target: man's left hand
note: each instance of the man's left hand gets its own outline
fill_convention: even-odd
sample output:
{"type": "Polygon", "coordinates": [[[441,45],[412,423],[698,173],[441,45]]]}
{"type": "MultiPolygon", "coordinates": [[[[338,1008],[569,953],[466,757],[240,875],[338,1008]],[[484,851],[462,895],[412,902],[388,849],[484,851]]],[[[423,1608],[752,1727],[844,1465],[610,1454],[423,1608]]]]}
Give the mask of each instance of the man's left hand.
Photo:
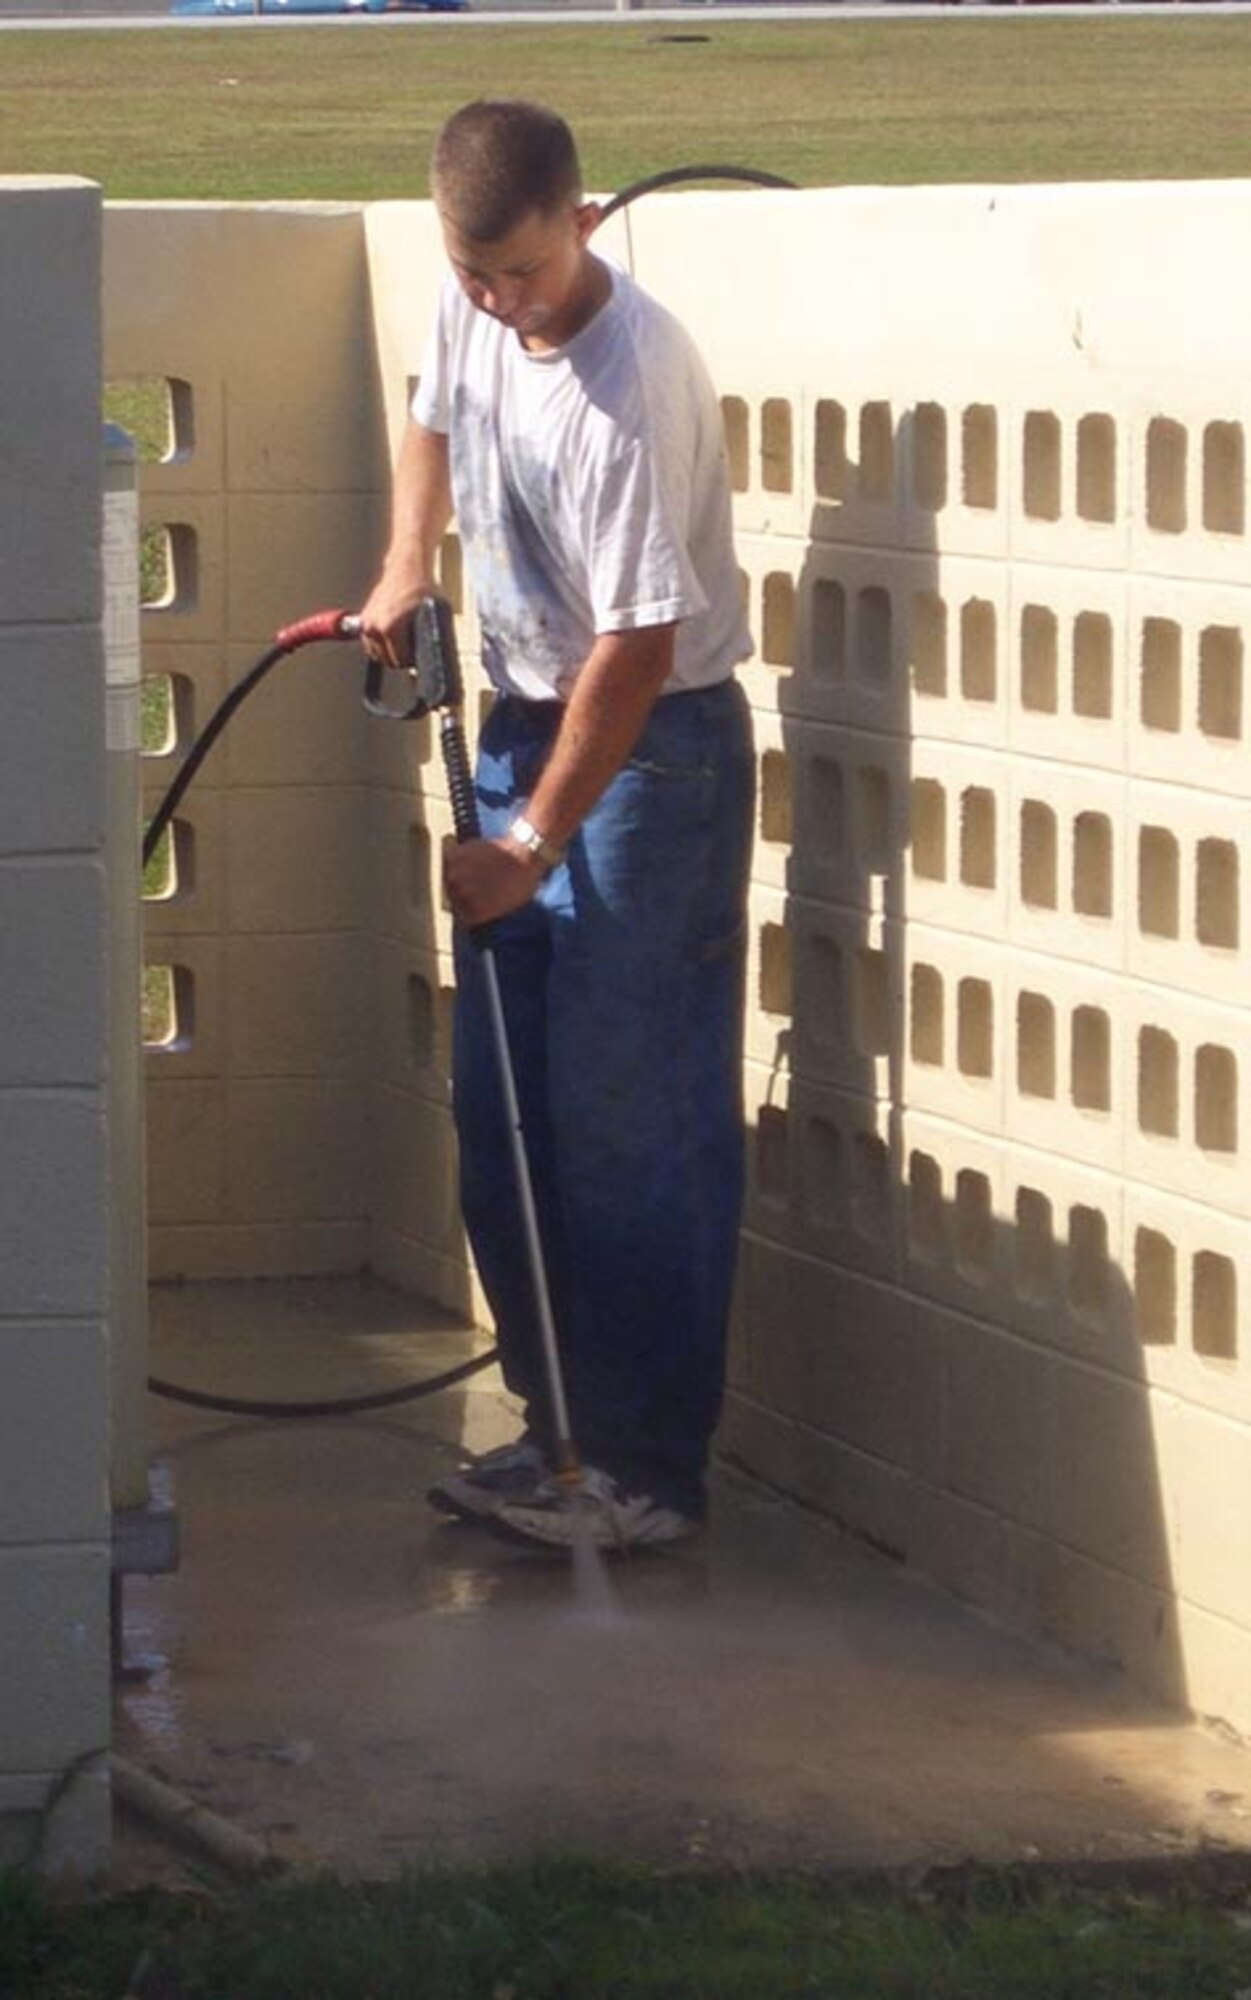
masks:
{"type": "Polygon", "coordinates": [[[476,839],[461,843],[449,837],[443,845],[444,887],[455,920],[469,928],[477,928],[507,914],[529,901],[543,877],[542,863],[521,845],[506,838],[498,840],[476,839]]]}

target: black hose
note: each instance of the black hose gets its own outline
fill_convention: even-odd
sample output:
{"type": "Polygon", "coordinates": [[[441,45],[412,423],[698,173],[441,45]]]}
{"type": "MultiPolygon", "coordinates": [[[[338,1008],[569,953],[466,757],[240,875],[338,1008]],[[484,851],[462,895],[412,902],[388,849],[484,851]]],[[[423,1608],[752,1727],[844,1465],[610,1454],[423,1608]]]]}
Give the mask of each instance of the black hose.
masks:
{"type": "MultiPolygon", "coordinates": [[[[228,1397],[196,1390],[150,1375],[146,1383],[151,1394],[192,1407],[233,1415],[278,1420],[333,1417],[379,1410],[441,1393],[493,1364],[499,1352],[495,1347],[446,1371],[381,1392],[334,1399],[287,1401],[228,1397]]],[[[239,707],[252,694],[276,664],[313,639],[353,636],[335,624],[339,614],[324,614],[287,629],[225,697],[193,743],[180,770],[162,798],[146,830],[142,846],[142,861],[145,869],[211,749],[239,707]]]]}
{"type": "Polygon", "coordinates": [[[378,1393],[338,1399],[287,1402],[226,1397],[190,1389],[150,1376],[146,1385],[152,1393],[186,1405],[235,1415],[261,1417],[274,1420],[336,1416],[386,1408],[447,1390],[493,1364],[498,1352],[495,1347],[438,1375],[378,1393]]]}
{"type": "Polygon", "coordinates": [[[280,642],[270,648],[247,674],[227,694],[193,744],[181,768],[162,799],[144,835],[142,850],[142,864],[147,867],[178,807],[214,744],[236,711],[277,663],[293,650],[290,645],[280,642]]]}
{"type": "Polygon", "coordinates": [[[619,210],[641,196],[665,187],[698,181],[713,180],[727,180],[769,188],[795,190],[794,182],[761,169],[725,164],[700,164],[662,170],[630,184],[611,198],[601,210],[599,220],[601,224],[619,210]]]}

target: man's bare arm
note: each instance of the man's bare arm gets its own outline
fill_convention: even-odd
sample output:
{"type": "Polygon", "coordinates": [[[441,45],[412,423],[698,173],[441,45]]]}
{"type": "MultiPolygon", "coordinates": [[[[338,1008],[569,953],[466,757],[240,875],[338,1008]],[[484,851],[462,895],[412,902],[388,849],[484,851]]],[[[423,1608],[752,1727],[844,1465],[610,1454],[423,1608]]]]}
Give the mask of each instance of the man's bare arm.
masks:
{"type": "MultiPolygon", "coordinates": [[[[526,807],[526,816],[551,845],[562,849],[630,754],[673,665],[675,627],[671,625],[599,636],[574,686],[548,762],[526,807]]],[[[531,851],[510,837],[449,847],[445,855],[445,875],[449,904],[459,920],[471,927],[485,923],[528,901],[542,877],[542,863],[531,851]]]]}
{"type": "Polygon", "coordinates": [[[401,442],[393,477],[390,541],[379,576],[361,613],[363,641],[393,666],[411,665],[410,618],[419,599],[435,589],[435,574],[440,544],[452,517],[448,438],[410,418],[401,442]]]}

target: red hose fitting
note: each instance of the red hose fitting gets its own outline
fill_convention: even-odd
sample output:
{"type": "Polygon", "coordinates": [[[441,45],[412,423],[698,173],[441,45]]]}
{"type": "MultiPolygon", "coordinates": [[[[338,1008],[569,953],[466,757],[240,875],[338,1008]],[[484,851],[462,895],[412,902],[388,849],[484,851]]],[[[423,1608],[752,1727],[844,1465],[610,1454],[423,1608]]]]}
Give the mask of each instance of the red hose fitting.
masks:
{"type": "Polygon", "coordinates": [[[353,615],[342,609],[317,612],[282,628],[276,635],[275,644],[284,651],[291,652],[311,643],[357,637],[360,623],[353,615]]]}

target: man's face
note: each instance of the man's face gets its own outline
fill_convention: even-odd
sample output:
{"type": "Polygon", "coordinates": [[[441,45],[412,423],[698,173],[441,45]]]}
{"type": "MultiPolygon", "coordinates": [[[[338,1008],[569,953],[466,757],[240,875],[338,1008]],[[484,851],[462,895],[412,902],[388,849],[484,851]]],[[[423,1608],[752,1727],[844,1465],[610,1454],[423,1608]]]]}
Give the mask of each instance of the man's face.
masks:
{"type": "Polygon", "coordinates": [[[537,349],[561,347],[585,320],[592,295],[591,264],[585,248],[600,214],[595,203],[572,205],[549,216],[532,210],[509,234],[487,245],[462,236],[448,219],[443,222],[444,243],[456,278],[473,305],[515,332],[526,346],[537,349]]]}

